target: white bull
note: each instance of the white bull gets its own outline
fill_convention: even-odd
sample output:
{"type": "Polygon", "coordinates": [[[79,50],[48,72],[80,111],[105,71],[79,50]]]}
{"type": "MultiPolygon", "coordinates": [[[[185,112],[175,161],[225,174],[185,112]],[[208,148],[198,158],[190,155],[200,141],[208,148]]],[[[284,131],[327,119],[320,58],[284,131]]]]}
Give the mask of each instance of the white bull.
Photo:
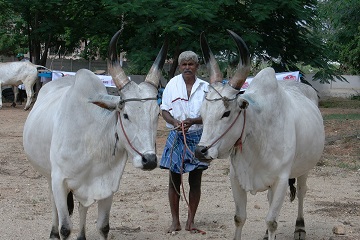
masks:
{"type": "MultiPolygon", "coordinates": [[[[12,86],[14,93],[14,101],[13,105],[15,107],[18,94],[18,90],[17,88],[20,84],[24,84],[27,96],[27,101],[25,105],[24,110],[28,110],[32,102],[34,96],[34,92],[33,87],[36,82],[38,76],[38,72],[37,68],[45,68],[40,65],[35,65],[30,62],[8,62],[6,63],[0,63],[0,88],[6,86],[12,86]]],[[[0,91],[0,110],[2,107],[2,91],[0,91]]]]}
{"type": "Polygon", "coordinates": [[[165,42],[144,82],[137,84],[129,80],[120,65],[116,56],[116,42],[120,31],[115,34],[110,43],[109,54],[109,71],[119,91],[120,96],[108,95],[105,87],[99,78],[89,70],[79,70],[75,76],[69,76],[46,84],[40,91],[36,102],[25,123],[23,137],[24,150],[30,163],[42,174],[47,178],[52,198],[52,227],[49,239],[68,239],[72,228],[70,217],[73,206],[73,194],[79,202],[80,228],[78,239],[85,239],[85,227],[87,209],[93,202],[98,201],[98,214],[97,227],[100,233],[100,239],[107,239],[109,230],[109,218],[113,195],[118,190],[120,181],[127,159],[132,157],[133,165],[144,170],[153,170],[157,165],[157,161],[155,145],[159,108],[157,104],[157,89],[167,50],[167,41],[165,42]]]}
{"type": "Polygon", "coordinates": [[[202,137],[196,150],[196,157],[203,161],[209,162],[214,159],[230,157],[230,175],[232,190],[236,208],[234,220],[236,227],[234,239],[241,240],[241,234],[246,218],[247,192],[254,194],[258,192],[268,190],[269,210],[266,219],[267,230],[264,239],[274,240],[278,224],[278,218],[286,193],[289,183],[293,201],[296,194],[296,188],[292,185],[297,178],[298,215],[296,221],[294,239],[305,239],[305,226],[303,214],[303,202],[307,187],[306,182],[309,171],[314,167],[320,158],[324,147],[324,129],[322,117],[317,105],[318,100],[315,90],[309,86],[298,82],[276,81],[275,72],[272,68],[265,68],[257,74],[244,94],[240,95],[239,91],[249,73],[250,67],[250,59],[247,47],[240,37],[233,32],[229,31],[237,44],[240,51],[240,61],[236,72],[228,84],[221,83],[222,77],[215,59],[209,48],[204,35],[201,36],[201,44],[205,59],[211,72],[209,91],[202,106],[201,111],[204,127],[202,137]]]}

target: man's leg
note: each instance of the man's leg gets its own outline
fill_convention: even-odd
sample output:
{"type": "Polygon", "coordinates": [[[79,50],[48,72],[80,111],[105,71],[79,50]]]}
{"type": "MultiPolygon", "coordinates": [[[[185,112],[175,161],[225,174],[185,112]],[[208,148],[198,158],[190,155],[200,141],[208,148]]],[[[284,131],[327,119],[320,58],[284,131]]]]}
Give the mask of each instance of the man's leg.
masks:
{"type": "Polygon", "coordinates": [[[193,230],[194,228],[194,220],[197,209],[200,201],[201,191],[201,184],[202,174],[203,170],[201,170],[195,169],[195,170],[189,173],[189,179],[188,179],[190,187],[189,198],[188,218],[187,221],[185,229],[189,231],[193,230]]]}
{"type": "Polygon", "coordinates": [[[172,224],[168,231],[170,233],[174,231],[179,231],[181,230],[181,226],[179,218],[179,203],[180,197],[179,192],[180,194],[181,175],[173,172],[169,171],[169,188],[168,195],[172,218],[172,224]]]}

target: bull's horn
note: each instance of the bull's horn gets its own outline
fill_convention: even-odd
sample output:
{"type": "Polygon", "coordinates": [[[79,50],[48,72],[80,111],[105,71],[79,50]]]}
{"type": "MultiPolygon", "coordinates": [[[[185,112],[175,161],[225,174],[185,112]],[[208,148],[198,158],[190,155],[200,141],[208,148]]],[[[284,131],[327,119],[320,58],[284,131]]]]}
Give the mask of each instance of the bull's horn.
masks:
{"type": "Polygon", "coordinates": [[[158,54],[152,66],[145,79],[145,81],[153,85],[157,88],[159,84],[159,82],[161,75],[161,71],[164,65],[167,54],[168,46],[168,38],[166,37],[164,41],[163,45],[158,54]]]}
{"type": "Polygon", "coordinates": [[[236,89],[240,89],[246,80],[249,74],[250,70],[250,56],[248,48],[242,38],[240,37],[235,33],[230,30],[227,30],[235,41],[237,45],[238,49],[240,53],[239,62],[236,70],[233,77],[231,78],[229,83],[232,87],[236,89]]]}
{"type": "Polygon", "coordinates": [[[116,86],[119,90],[123,88],[130,80],[129,79],[126,75],[120,64],[119,60],[117,56],[117,49],[116,45],[119,37],[122,30],[120,30],[115,33],[110,42],[108,52],[108,71],[112,78],[116,86]]]}
{"type": "Polygon", "coordinates": [[[219,66],[211,50],[208,45],[204,32],[202,32],[200,36],[200,43],[202,51],[207,68],[210,73],[210,83],[213,83],[217,81],[222,81],[223,79],[222,74],[220,70],[219,66]]]}

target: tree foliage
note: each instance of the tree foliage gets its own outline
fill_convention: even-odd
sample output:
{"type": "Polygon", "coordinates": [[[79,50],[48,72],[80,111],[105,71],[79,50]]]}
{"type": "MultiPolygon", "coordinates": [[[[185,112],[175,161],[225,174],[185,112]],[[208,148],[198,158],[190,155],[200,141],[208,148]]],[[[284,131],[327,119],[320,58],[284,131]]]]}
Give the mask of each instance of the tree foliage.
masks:
{"type": "MultiPolygon", "coordinates": [[[[96,1],[74,0],[11,0],[0,0],[0,6],[7,12],[0,17],[1,33],[5,33],[12,38],[0,37],[0,53],[13,54],[20,49],[28,46],[38,62],[46,60],[47,49],[51,48],[60,54],[70,53],[79,46],[80,41],[86,44],[82,56],[87,59],[96,57],[106,58],[108,42],[113,34],[121,27],[122,33],[118,45],[119,51],[126,52],[129,65],[132,73],[143,74],[147,72],[163,42],[164,38],[168,37],[170,41],[170,48],[167,56],[173,63],[168,77],[174,76],[177,65],[177,60],[180,53],[185,50],[192,50],[201,56],[199,37],[201,32],[205,31],[209,44],[220,62],[221,67],[224,73],[229,73],[228,66],[235,66],[238,54],[234,44],[227,33],[226,28],[232,30],[243,37],[250,49],[255,68],[253,74],[257,71],[256,67],[265,64],[272,66],[277,72],[298,70],[299,63],[319,68],[319,72],[316,76],[324,81],[332,80],[337,71],[328,64],[331,52],[326,50],[328,43],[324,44],[323,35],[318,34],[321,19],[318,15],[318,0],[291,0],[287,1],[279,0],[268,1],[262,0],[220,0],[214,1],[192,0],[186,1],[174,0],[170,1],[162,0],[102,0],[96,1]]],[[[351,54],[356,54],[353,50],[354,42],[346,46],[351,54]]],[[[343,59],[350,57],[348,53],[343,59]]],[[[350,2],[356,0],[346,0],[350,2]]]]}
{"type": "Polygon", "coordinates": [[[356,0],[327,0],[321,2],[319,6],[322,21],[321,30],[322,35],[329,47],[329,55],[333,61],[340,62],[342,70],[349,74],[360,74],[360,1],[356,0]]]}
{"type": "Polygon", "coordinates": [[[8,1],[0,1],[0,8],[5,9],[0,16],[0,55],[14,55],[19,52],[22,52],[23,48],[27,48],[26,41],[26,35],[22,34],[21,30],[18,27],[19,23],[23,22],[20,16],[16,15],[10,8],[8,1]]]}

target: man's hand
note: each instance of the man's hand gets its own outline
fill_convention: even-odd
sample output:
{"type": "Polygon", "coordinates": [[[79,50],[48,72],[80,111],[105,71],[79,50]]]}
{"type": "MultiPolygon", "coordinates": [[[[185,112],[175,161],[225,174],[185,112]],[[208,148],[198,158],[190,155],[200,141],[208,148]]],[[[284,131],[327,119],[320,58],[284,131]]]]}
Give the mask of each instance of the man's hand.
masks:
{"type": "Polygon", "coordinates": [[[190,127],[194,124],[194,119],[190,118],[185,119],[182,123],[184,128],[185,133],[187,132],[190,127]]]}

